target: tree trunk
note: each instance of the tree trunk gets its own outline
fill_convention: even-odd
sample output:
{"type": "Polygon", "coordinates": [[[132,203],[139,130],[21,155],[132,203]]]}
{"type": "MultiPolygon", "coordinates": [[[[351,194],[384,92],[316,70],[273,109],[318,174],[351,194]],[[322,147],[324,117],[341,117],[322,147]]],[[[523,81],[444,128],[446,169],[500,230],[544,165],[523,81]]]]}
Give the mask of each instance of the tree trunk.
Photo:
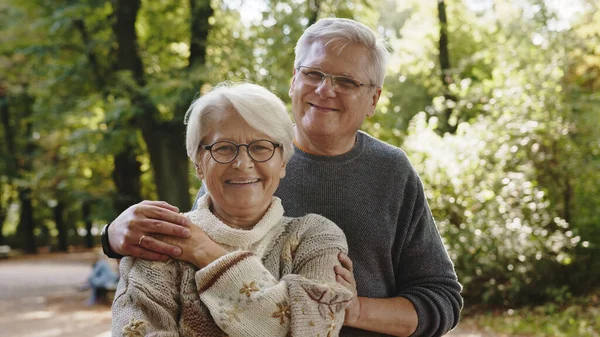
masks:
{"type": "Polygon", "coordinates": [[[457,122],[451,122],[453,110],[448,104],[449,101],[456,102],[456,97],[450,93],[449,86],[452,82],[450,58],[449,54],[448,43],[447,17],[446,14],[445,0],[438,0],[438,16],[440,23],[439,55],[439,59],[441,70],[441,77],[443,85],[446,104],[446,108],[443,117],[441,119],[440,128],[442,133],[448,132],[451,133],[455,133],[457,128],[457,122]]]}
{"type": "Polygon", "coordinates": [[[563,219],[569,223],[571,223],[571,203],[572,193],[573,195],[572,187],[570,181],[568,172],[565,172],[565,186],[563,194],[563,204],[564,210],[563,219]]]}
{"type": "Polygon", "coordinates": [[[24,240],[24,244],[23,248],[25,253],[32,254],[37,253],[36,239],[34,232],[35,225],[34,225],[32,201],[32,190],[28,187],[20,187],[18,191],[19,198],[21,205],[20,219],[17,228],[17,233],[24,240]]]}
{"type": "Polygon", "coordinates": [[[116,211],[120,213],[127,209],[131,205],[139,202],[142,200],[140,192],[141,188],[140,176],[141,176],[140,164],[136,157],[134,149],[130,145],[126,145],[122,151],[114,156],[114,163],[113,180],[118,192],[113,199],[113,205],[116,211]]]}
{"type": "MultiPolygon", "coordinates": [[[[194,69],[195,67],[204,66],[206,62],[206,58],[207,40],[210,29],[209,18],[215,13],[210,4],[211,0],[190,0],[190,7],[191,11],[190,22],[191,35],[190,44],[190,53],[188,66],[188,70],[194,69]]],[[[183,116],[184,112],[179,113],[183,116]]]]}
{"type": "MultiPolygon", "coordinates": [[[[12,141],[9,120],[8,101],[5,90],[0,85],[0,118],[4,131],[3,133],[5,137],[4,141],[7,146],[6,150],[4,146],[0,147],[0,156],[3,157],[10,158],[5,151],[11,151],[7,148],[11,147],[7,144],[12,141]]],[[[1,245],[5,243],[5,238],[2,232],[7,213],[11,203],[10,190],[6,201],[3,204],[1,201],[4,200],[3,193],[4,189],[3,182],[0,182],[0,244],[1,245]]],[[[10,168],[13,164],[8,160],[6,160],[6,175],[7,179],[5,183],[10,186],[12,180],[11,177],[14,173],[10,168]]]]}
{"type": "MultiPolygon", "coordinates": [[[[131,93],[132,103],[139,112],[135,121],[140,128],[149,152],[159,198],[183,209],[191,209],[191,200],[189,194],[188,166],[184,148],[183,127],[169,123],[159,123],[156,119],[159,115],[159,111],[149,97],[136,88],[131,93]]],[[[139,87],[144,87],[146,83],[143,67],[138,47],[135,26],[136,18],[141,4],[139,0],[119,0],[114,2],[115,7],[116,21],[113,28],[118,44],[118,70],[130,70],[139,87]]]]}
{"type": "Polygon", "coordinates": [[[4,202],[1,201],[4,200],[4,194],[3,196],[4,187],[0,181],[0,245],[3,245],[5,242],[5,238],[2,232],[3,231],[4,223],[7,217],[8,212],[8,208],[10,207],[12,199],[9,194],[6,198],[7,200],[4,202]]]}
{"type": "Polygon", "coordinates": [[[85,244],[86,248],[93,248],[94,246],[94,239],[92,233],[92,221],[90,215],[91,215],[90,208],[90,200],[85,200],[82,204],[82,217],[84,221],[86,230],[85,244]]]}
{"type": "Polygon", "coordinates": [[[310,0],[308,1],[309,7],[308,22],[307,27],[309,27],[315,23],[317,22],[322,0],[310,0]]]}
{"type": "MultiPolygon", "coordinates": [[[[4,96],[4,103],[1,112],[2,123],[4,127],[6,146],[9,160],[7,160],[7,171],[9,178],[22,179],[22,172],[32,172],[32,164],[29,155],[34,152],[35,148],[34,144],[28,139],[24,147],[17,149],[15,130],[24,130],[23,135],[31,135],[32,131],[32,124],[29,118],[31,112],[32,98],[24,94],[16,103],[22,111],[22,120],[27,121],[21,124],[14,122],[16,124],[11,123],[9,107],[11,103],[7,100],[8,96],[4,96]]],[[[34,222],[32,202],[32,189],[27,185],[22,185],[17,188],[18,197],[21,204],[20,215],[20,219],[17,228],[17,235],[23,239],[23,248],[26,253],[36,253],[37,251],[34,230],[35,226],[34,222]]]]}
{"type": "Polygon", "coordinates": [[[68,234],[64,218],[64,203],[59,200],[57,204],[53,209],[54,220],[55,222],[56,228],[58,232],[58,245],[57,247],[58,251],[65,252],[68,250],[68,234]]]}
{"type": "MultiPolygon", "coordinates": [[[[137,141],[132,144],[127,144],[113,157],[114,163],[114,168],[112,176],[117,191],[113,198],[113,206],[116,212],[120,213],[132,205],[141,201],[141,185],[140,178],[142,173],[140,169],[141,165],[136,158],[137,141]]],[[[93,50],[93,42],[90,38],[84,20],[78,18],[73,21],[73,26],[80,32],[85,48],[87,58],[95,78],[95,83],[98,90],[103,92],[105,97],[108,92],[106,87],[107,83],[106,78],[111,76],[105,76],[106,70],[102,69],[98,61],[98,57],[93,50]]],[[[118,70],[119,67],[128,66],[134,67],[138,73],[142,71],[141,64],[133,66],[127,64],[121,65],[121,62],[127,62],[126,53],[125,48],[117,48],[117,54],[119,59],[112,63],[114,66],[113,71],[118,70]]],[[[118,31],[121,27],[118,16],[114,28],[114,32],[119,44],[126,45],[126,39],[120,35],[118,31]]],[[[131,132],[135,132],[132,126],[132,121],[125,121],[120,127],[130,128],[131,132]]],[[[125,35],[130,35],[132,32],[124,32],[125,35]]],[[[130,10],[125,7],[126,12],[130,10]]],[[[139,7],[139,0],[136,5],[139,7]]],[[[131,3],[136,4],[133,0],[131,3]]]]}
{"type": "MultiPolygon", "coordinates": [[[[162,122],[158,120],[159,113],[157,108],[149,97],[137,90],[132,94],[132,102],[141,113],[136,120],[148,149],[158,193],[160,199],[178,207],[183,210],[189,210],[191,206],[191,199],[189,193],[189,164],[185,147],[185,127],[183,123],[184,115],[191,100],[200,87],[201,83],[192,83],[188,91],[183,89],[181,103],[175,107],[175,116],[172,121],[162,122]]],[[[118,0],[115,5],[116,21],[114,28],[118,43],[118,64],[120,70],[128,70],[132,72],[138,86],[143,87],[146,83],[143,67],[138,47],[135,26],[136,17],[140,7],[140,0],[118,0]]],[[[209,0],[190,0],[191,16],[190,22],[191,36],[190,47],[189,70],[196,68],[205,64],[206,54],[206,43],[210,26],[207,20],[214,14],[209,0]]]]}
{"type": "MultiPolygon", "coordinates": [[[[7,210],[10,205],[10,200],[6,203],[6,207],[4,204],[0,203],[0,245],[3,245],[5,242],[5,238],[3,234],[3,229],[5,220],[7,216],[7,210]]],[[[4,199],[3,198],[3,194],[2,192],[5,187],[0,184],[0,185],[0,200],[4,199]]]]}

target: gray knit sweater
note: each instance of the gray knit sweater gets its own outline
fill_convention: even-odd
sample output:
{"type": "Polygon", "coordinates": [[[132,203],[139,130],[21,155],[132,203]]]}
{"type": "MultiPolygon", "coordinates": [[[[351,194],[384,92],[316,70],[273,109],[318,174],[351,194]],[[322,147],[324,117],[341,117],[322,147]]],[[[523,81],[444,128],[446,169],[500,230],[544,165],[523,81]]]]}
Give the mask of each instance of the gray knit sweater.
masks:
{"type": "MultiPolygon", "coordinates": [[[[316,213],[324,216],[336,223],[345,233],[349,247],[349,256],[354,264],[354,272],[359,296],[378,298],[401,296],[410,300],[416,309],[419,323],[414,336],[441,336],[457,325],[463,302],[460,294],[461,290],[453,265],[445,249],[428,205],[420,178],[403,151],[376,139],[363,132],[358,132],[356,145],[351,151],[339,156],[317,156],[305,153],[297,148],[287,167],[286,174],[275,194],[282,199],[287,216],[300,216],[307,213],[316,213]]],[[[344,327],[339,336],[384,336],[380,334],[344,327]]]]}

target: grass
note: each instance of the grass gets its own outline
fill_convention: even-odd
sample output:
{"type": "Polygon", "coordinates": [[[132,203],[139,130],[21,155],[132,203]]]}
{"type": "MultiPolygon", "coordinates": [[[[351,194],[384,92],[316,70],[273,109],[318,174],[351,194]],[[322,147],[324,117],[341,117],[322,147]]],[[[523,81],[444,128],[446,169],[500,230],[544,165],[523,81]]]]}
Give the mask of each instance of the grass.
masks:
{"type": "Polygon", "coordinates": [[[548,303],[543,305],[513,309],[477,311],[465,312],[464,317],[460,322],[466,326],[472,326],[481,331],[491,331],[503,336],[538,337],[600,337],[600,289],[586,296],[574,298],[565,303],[548,303]]]}

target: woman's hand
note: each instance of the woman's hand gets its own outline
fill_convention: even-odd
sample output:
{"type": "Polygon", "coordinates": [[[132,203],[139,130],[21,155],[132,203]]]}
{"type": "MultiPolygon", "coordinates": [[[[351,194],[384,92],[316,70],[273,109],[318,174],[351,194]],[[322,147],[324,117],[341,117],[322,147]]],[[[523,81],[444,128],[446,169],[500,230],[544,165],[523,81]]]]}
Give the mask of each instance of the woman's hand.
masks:
{"type": "Polygon", "coordinates": [[[208,237],[208,235],[198,226],[193,225],[189,227],[191,234],[188,238],[180,238],[169,236],[156,237],[166,243],[180,247],[182,252],[179,256],[172,256],[173,258],[184,261],[190,262],[198,268],[202,268],[206,266],[227,253],[227,251],[208,237]]]}

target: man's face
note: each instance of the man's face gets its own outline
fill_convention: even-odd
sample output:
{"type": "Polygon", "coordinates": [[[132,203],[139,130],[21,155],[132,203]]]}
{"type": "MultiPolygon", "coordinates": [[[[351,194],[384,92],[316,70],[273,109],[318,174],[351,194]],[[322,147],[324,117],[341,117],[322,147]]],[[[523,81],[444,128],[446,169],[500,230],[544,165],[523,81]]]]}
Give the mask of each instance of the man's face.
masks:
{"type": "MultiPolygon", "coordinates": [[[[349,93],[342,94],[335,91],[332,85],[332,78],[327,78],[318,86],[308,84],[303,81],[301,73],[295,70],[289,94],[292,99],[292,111],[300,136],[308,137],[314,140],[325,137],[353,138],[365,118],[373,115],[381,92],[381,88],[369,87],[359,87],[349,93]]],[[[335,43],[330,43],[327,47],[323,41],[315,41],[308,49],[308,53],[301,66],[314,68],[331,75],[339,75],[351,77],[365,84],[370,84],[366,65],[370,61],[365,47],[356,45],[347,45],[340,54],[335,43]]]]}

